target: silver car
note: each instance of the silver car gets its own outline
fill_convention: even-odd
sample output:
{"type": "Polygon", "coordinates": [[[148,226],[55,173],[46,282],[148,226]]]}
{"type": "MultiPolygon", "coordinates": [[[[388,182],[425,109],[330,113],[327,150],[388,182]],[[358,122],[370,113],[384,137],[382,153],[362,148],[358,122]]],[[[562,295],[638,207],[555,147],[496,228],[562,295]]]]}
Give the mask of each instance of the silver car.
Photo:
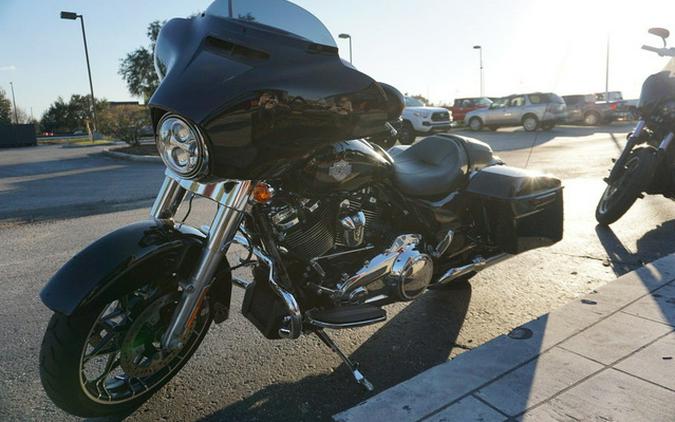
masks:
{"type": "Polygon", "coordinates": [[[478,131],[485,127],[495,131],[500,127],[512,127],[522,125],[526,131],[534,131],[540,128],[544,130],[550,130],[558,123],[566,120],[566,106],[564,100],[556,94],[550,93],[531,93],[529,94],[515,95],[495,100],[489,108],[475,110],[466,114],[464,121],[472,130],[478,131]]]}

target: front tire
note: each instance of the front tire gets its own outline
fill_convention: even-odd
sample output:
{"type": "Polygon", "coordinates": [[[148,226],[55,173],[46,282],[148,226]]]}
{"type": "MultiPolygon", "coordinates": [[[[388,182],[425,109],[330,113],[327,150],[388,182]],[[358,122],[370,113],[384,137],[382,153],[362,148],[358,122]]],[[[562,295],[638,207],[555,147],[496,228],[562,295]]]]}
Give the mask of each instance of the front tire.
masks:
{"type": "Polygon", "coordinates": [[[184,340],[184,347],[175,352],[161,353],[156,347],[163,329],[157,329],[166,319],[170,319],[178,299],[177,293],[162,293],[149,296],[135,296],[131,294],[95,309],[68,316],[56,313],[51,318],[42,343],[40,354],[40,377],[46,393],[56,405],[70,414],[83,417],[125,416],[132,412],[148,399],[174,376],[190,358],[204,338],[212,321],[207,301],[194,322],[194,327],[184,340]],[[122,303],[135,308],[124,309],[122,303]],[[89,377],[93,372],[97,377],[89,377]]]}
{"type": "Polygon", "coordinates": [[[623,216],[631,207],[640,195],[650,183],[654,175],[656,163],[656,151],[650,148],[644,148],[633,151],[629,157],[623,170],[612,183],[607,186],[596,208],[596,219],[600,225],[606,226],[615,222],[623,216]]]}

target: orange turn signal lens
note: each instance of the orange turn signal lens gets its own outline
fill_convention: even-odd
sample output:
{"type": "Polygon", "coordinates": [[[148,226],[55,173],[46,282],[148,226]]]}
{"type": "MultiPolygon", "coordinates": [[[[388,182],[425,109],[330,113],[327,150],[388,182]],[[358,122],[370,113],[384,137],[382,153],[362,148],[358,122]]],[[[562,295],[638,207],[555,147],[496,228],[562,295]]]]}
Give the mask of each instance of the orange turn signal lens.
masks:
{"type": "Polygon", "coordinates": [[[263,204],[267,203],[271,200],[274,195],[274,190],[269,184],[262,182],[258,182],[254,188],[252,196],[253,200],[259,203],[263,204]]]}

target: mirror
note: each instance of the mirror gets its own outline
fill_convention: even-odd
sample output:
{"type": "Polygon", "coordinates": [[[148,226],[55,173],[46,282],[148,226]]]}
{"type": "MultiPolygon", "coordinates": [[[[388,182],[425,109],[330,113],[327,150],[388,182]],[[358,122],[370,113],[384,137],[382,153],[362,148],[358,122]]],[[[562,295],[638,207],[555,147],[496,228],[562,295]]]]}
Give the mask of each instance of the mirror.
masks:
{"type": "Polygon", "coordinates": [[[650,28],[648,31],[649,33],[657,36],[661,38],[665,41],[669,36],[670,34],[668,30],[664,28],[650,28]]]}

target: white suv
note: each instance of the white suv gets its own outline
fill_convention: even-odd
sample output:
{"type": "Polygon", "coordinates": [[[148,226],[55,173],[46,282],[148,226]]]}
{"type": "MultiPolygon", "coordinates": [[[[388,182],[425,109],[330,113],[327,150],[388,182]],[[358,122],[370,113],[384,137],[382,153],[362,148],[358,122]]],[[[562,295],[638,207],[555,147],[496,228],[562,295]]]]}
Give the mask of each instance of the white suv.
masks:
{"type": "Polygon", "coordinates": [[[402,113],[402,117],[403,121],[401,130],[399,130],[399,141],[403,144],[409,145],[413,143],[417,135],[424,134],[428,134],[447,131],[451,125],[451,113],[447,108],[425,106],[419,99],[406,96],[405,99],[405,107],[402,113]]]}

